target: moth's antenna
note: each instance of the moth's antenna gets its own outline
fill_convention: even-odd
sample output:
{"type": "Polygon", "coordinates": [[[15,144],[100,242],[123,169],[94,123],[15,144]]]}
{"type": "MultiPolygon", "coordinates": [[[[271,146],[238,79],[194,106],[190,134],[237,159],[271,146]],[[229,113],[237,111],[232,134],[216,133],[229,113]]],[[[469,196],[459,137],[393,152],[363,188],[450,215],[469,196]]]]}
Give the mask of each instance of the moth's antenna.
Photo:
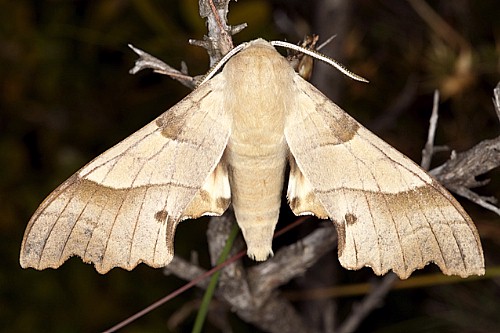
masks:
{"type": "Polygon", "coordinates": [[[235,54],[248,45],[248,41],[237,46],[231,50],[208,71],[202,79],[200,83],[198,84],[200,85],[204,83],[213,77],[222,66],[235,54]]]}
{"type": "Polygon", "coordinates": [[[282,41],[270,41],[271,45],[275,46],[279,46],[287,48],[298,51],[313,57],[326,63],[334,67],[345,75],[355,80],[363,82],[370,82],[362,77],[350,71],[344,66],[338,62],[331,58],[316,51],[304,48],[297,45],[282,41]]]}

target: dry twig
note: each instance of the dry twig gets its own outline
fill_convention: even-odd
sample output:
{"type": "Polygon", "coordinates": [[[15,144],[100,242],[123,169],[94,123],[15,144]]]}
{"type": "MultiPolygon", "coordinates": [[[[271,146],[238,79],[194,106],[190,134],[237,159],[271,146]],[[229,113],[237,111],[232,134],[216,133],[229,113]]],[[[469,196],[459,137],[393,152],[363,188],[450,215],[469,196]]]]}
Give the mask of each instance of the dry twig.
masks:
{"type": "MultiPolygon", "coordinates": [[[[470,189],[483,186],[489,183],[489,179],[478,181],[476,177],[484,174],[500,166],[500,136],[490,140],[484,140],[465,152],[457,153],[453,151],[449,160],[440,166],[433,169],[430,172],[438,181],[451,191],[474,202],[480,206],[500,215],[500,208],[496,205],[498,201],[497,198],[481,196],[470,189]]],[[[493,91],[493,102],[497,116],[500,122],[500,82],[493,91]]]]}

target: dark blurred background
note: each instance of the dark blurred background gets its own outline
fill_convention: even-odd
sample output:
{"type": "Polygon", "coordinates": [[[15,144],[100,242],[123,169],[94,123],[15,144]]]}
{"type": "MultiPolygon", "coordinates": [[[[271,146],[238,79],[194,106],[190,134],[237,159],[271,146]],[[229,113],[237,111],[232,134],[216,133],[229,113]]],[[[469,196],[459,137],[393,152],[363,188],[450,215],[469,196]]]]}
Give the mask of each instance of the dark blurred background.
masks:
{"type": "MultiPolygon", "coordinates": [[[[75,257],[57,270],[36,271],[20,269],[18,255],[25,226],[38,205],[54,188],[87,162],[147,123],[181,99],[190,91],[168,77],[146,72],[133,76],[127,73],[137,56],[126,46],[131,43],[178,68],[185,60],[192,75],[203,74],[208,68],[208,58],[203,49],[187,44],[189,38],[201,39],[206,31],[196,0],[166,1],[155,0],[53,1],[0,1],[0,250],[5,261],[0,272],[0,330],[8,332],[88,332],[106,329],[182,285],[183,281],[142,265],[130,273],[116,268],[103,277],[75,257]]],[[[326,6],[343,1],[285,1],[241,0],[230,4],[229,24],[236,25],[246,21],[248,28],[234,37],[237,43],[259,37],[297,42],[306,34],[319,33],[324,41],[331,31],[338,35],[324,52],[339,59],[353,71],[369,79],[371,84],[356,83],[330,68],[318,67],[314,77],[318,87],[375,133],[418,162],[425,142],[434,88],[441,91],[440,116],[435,144],[445,144],[459,151],[468,149],[480,141],[498,136],[500,125],[492,105],[492,92],[500,77],[500,33],[499,4],[497,0],[428,1],[434,12],[426,11],[425,2],[416,0],[344,1],[348,6],[335,15],[325,17],[326,6]]],[[[370,315],[360,330],[383,332],[500,332],[500,280],[498,276],[478,281],[392,292],[381,308],[370,315]]],[[[478,227],[484,246],[487,268],[499,267],[500,218],[466,201],[460,200],[478,227]]],[[[126,328],[126,332],[169,331],[167,324],[173,314],[200,298],[200,290],[191,290],[126,328]]],[[[188,258],[192,250],[200,253],[200,260],[207,268],[206,219],[179,225],[175,253],[188,258]]],[[[334,284],[370,281],[375,278],[369,269],[351,272],[339,269],[334,284]]],[[[500,172],[495,171],[488,175],[493,182],[477,191],[482,194],[500,196],[500,172]]],[[[350,312],[352,303],[361,299],[357,296],[340,299],[338,303],[339,321],[350,312]]],[[[232,315],[233,331],[251,332],[252,328],[232,315]]],[[[177,332],[190,331],[194,314],[175,327],[177,332]]],[[[435,164],[448,158],[448,153],[440,153],[435,160],[435,164]]],[[[422,273],[437,272],[436,267],[428,267],[422,273]]],[[[206,331],[218,331],[210,323],[206,331]]]]}

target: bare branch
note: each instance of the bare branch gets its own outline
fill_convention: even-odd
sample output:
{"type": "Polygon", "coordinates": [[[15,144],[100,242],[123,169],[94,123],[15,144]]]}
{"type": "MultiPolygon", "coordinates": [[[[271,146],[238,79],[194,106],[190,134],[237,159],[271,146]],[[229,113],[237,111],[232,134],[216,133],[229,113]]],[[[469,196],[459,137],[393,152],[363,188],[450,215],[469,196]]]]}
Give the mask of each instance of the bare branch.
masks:
{"type": "Polygon", "coordinates": [[[208,35],[204,36],[203,41],[195,40],[188,41],[193,45],[204,47],[208,52],[210,59],[210,68],[234,47],[231,36],[239,32],[246,27],[246,23],[241,24],[233,28],[227,24],[227,15],[229,11],[228,7],[230,0],[199,0],[199,13],[202,18],[206,18],[208,31],[208,35]]]}
{"type": "MultiPolygon", "coordinates": [[[[227,25],[227,20],[228,8],[230,0],[202,0],[198,3],[200,7],[199,11],[202,18],[206,18],[208,29],[208,36],[204,36],[203,41],[195,40],[190,40],[190,44],[206,48],[210,58],[210,68],[223,57],[223,56],[233,48],[232,36],[247,27],[246,23],[238,25],[234,27],[227,25]]],[[[134,66],[130,71],[131,74],[135,74],[139,71],[144,69],[149,68],[158,73],[170,76],[193,90],[201,77],[193,77],[189,76],[184,64],[182,70],[179,71],[153,56],[129,44],[129,47],[141,57],[136,61],[134,66]]]]}
{"type": "Polygon", "coordinates": [[[162,74],[167,75],[177,80],[189,88],[194,89],[198,80],[188,75],[186,66],[183,63],[183,69],[180,71],[175,69],[164,62],[149,54],[129,44],[128,46],[137,54],[139,55],[139,59],[137,59],[133,68],[128,73],[135,74],[144,69],[152,69],[154,72],[162,74]]]}
{"type": "MultiPolygon", "coordinates": [[[[459,153],[453,152],[449,160],[440,166],[429,172],[443,185],[453,192],[464,197],[481,206],[500,215],[500,209],[497,205],[497,199],[493,197],[482,197],[469,189],[474,188],[487,184],[489,180],[478,181],[476,177],[486,173],[500,166],[500,136],[490,140],[485,140],[465,152],[459,153]]],[[[500,84],[499,82],[493,92],[493,102],[497,116],[500,122],[500,84]]]]}
{"type": "Polygon", "coordinates": [[[475,188],[487,184],[490,180],[477,181],[476,177],[500,166],[500,136],[494,139],[485,140],[468,150],[461,153],[453,153],[450,159],[445,163],[430,172],[439,182],[452,191],[499,215],[500,215],[500,209],[494,205],[497,201],[491,197],[482,197],[471,191],[470,188],[475,188]]]}
{"type": "MultiPolygon", "coordinates": [[[[172,261],[163,269],[165,275],[173,274],[180,278],[188,281],[193,279],[201,275],[206,272],[206,271],[197,265],[191,263],[180,257],[175,255],[172,261]]],[[[208,284],[208,280],[202,280],[196,285],[199,287],[205,289],[208,284]]]]}
{"type": "Polygon", "coordinates": [[[424,170],[429,170],[433,154],[434,154],[434,142],[435,134],[437,127],[438,118],[439,100],[439,91],[435,89],[434,94],[432,113],[430,119],[430,124],[429,128],[427,141],[424,148],[422,152],[422,156],[421,165],[424,170]]]}
{"type": "Polygon", "coordinates": [[[495,213],[500,216],[500,208],[494,205],[499,201],[494,197],[489,197],[481,196],[476,193],[465,187],[460,187],[453,189],[454,192],[468,199],[482,207],[494,212],[495,213]]]}

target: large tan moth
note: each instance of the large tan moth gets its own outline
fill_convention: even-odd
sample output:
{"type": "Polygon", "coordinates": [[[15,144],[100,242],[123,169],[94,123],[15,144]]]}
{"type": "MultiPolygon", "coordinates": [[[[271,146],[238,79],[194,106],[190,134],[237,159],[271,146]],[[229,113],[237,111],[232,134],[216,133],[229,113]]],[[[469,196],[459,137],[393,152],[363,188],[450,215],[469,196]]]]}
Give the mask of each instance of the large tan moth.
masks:
{"type": "Polygon", "coordinates": [[[207,80],[180,102],[147,125],[90,162],[61,185],[45,199],[29,222],[23,239],[20,258],[21,267],[56,268],[74,254],[94,264],[98,273],[106,273],[115,266],[131,270],[142,262],[154,267],[166,266],[172,259],[175,228],[180,221],[205,215],[222,215],[231,203],[248,248],[248,256],[260,262],[272,254],[272,236],[277,222],[286,164],[291,165],[287,192],[290,206],[296,215],[312,215],[333,221],[337,228],[339,241],[338,252],[341,264],[350,270],[369,265],[377,275],[392,270],[403,279],[432,261],[445,273],[465,276],[484,273],[484,260],[477,230],[467,213],[445,189],[413,162],[366,129],[296,73],[282,55],[268,42],[258,39],[237,48],[220,73],[207,80]]]}

